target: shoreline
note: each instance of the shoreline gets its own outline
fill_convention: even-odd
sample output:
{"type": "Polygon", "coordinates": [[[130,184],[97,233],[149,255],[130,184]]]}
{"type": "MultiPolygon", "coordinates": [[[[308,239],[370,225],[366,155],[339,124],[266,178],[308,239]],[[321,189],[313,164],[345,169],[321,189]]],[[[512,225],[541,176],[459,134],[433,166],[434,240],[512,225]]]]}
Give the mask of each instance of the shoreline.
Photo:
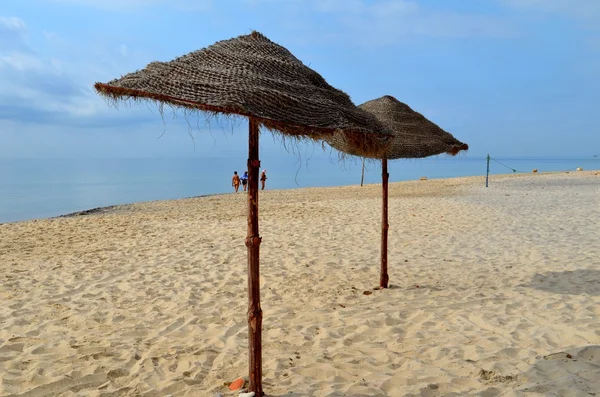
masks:
{"type": "MultiPolygon", "coordinates": [[[[191,199],[224,195],[224,193],[216,193],[214,194],[210,194],[187,197],[165,200],[152,200],[110,205],[101,207],[97,207],[85,210],[72,212],[56,216],[44,218],[34,219],[36,220],[66,218],[103,214],[108,214],[116,212],[125,211],[133,206],[137,204],[141,204],[157,202],[165,202],[191,199]]],[[[24,221],[16,221],[19,222],[26,222],[24,221]]]]}
{"type": "MultiPolygon", "coordinates": [[[[157,202],[165,202],[194,199],[207,197],[236,195],[231,191],[230,193],[215,193],[164,200],[157,200],[139,201],[91,208],[53,216],[22,220],[0,223],[2,225],[23,222],[33,222],[51,219],[70,218],[75,217],[96,215],[107,214],[126,211],[136,204],[141,204],[157,202]]],[[[494,174],[490,174],[490,182],[495,178],[518,177],[541,175],[550,175],[576,173],[600,172],[600,169],[596,170],[570,171],[553,171],[533,173],[494,174]]],[[[291,191],[303,189],[323,189],[348,188],[354,186],[361,186],[358,184],[351,184],[347,185],[343,185],[307,187],[303,187],[267,190],[269,192],[274,192],[291,191]]],[[[451,180],[458,179],[485,178],[485,175],[474,175],[472,176],[463,176],[444,178],[428,178],[427,181],[451,180]]],[[[393,185],[407,183],[416,181],[423,182],[416,179],[408,180],[394,182],[390,182],[390,186],[393,185]]],[[[371,186],[379,186],[378,183],[364,184],[364,187],[371,186]]]]}

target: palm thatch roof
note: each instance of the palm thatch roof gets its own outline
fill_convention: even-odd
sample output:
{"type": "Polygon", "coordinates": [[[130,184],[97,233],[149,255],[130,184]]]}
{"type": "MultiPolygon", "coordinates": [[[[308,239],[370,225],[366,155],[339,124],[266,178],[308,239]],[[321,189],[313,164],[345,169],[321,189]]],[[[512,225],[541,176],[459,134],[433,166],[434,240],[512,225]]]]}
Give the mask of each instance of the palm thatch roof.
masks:
{"type": "Polygon", "coordinates": [[[390,134],[372,115],[356,107],[347,94],[329,85],[321,75],[306,66],[285,48],[271,41],[260,33],[253,33],[222,41],[167,62],[152,62],[143,69],[106,83],[96,83],[95,88],[99,94],[115,100],[146,99],[197,110],[252,117],[268,128],[288,135],[317,139],[342,131],[348,136],[348,141],[368,152],[380,153],[390,134]]]}
{"type": "Polygon", "coordinates": [[[458,140],[451,134],[445,131],[419,113],[413,110],[407,105],[390,96],[386,95],[380,98],[366,102],[358,107],[372,114],[388,129],[392,131],[394,137],[389,140],[382,156],[371,156],[360,147],[353,146],[352,141],[342,133],[335,134],[325,140],[329,145],[345,153],[364,157],[393,159],[404,158],[421,158],[445,153],[455,155],[463,150],[468,150],[468,145],[458,140]]]}

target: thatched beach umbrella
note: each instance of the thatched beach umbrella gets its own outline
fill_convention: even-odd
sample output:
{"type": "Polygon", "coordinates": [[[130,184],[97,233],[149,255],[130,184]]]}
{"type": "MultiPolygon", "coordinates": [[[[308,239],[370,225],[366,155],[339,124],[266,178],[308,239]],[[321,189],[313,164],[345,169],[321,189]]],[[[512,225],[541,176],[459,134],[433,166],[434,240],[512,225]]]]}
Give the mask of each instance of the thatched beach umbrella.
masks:
{"type": "Polygon", "coordinates": [[[261,243],[258,219],[259,141],[259,124],[289,137],[320,139],[341,132],[352,145],[370,153],[383,153],[382,142],[389,140],[390,135],[374,116],[356,107],[347,94],[332,87],[316,72],[306,66],[283,47],[271,41],[257,32],[232,39],[218,42],[213,45],[167,62],[152,62],[144,69],[105,83],[96,83],[95,88],[99,94],[114,100],[145,99],[190,109],[229,115],[241,115],[249,118],[248,197],[248,228],[245,243],[248,249],[248,264],[249,388],[258,396],[262,395],[262,363],[261,344],[262,312],[260,304],[259,267],[259,247],[261,243]]]}
{"type": "Polygon", "coordinates": [[[374,115],[384,126],[393,132],[393,137],[388,143],[382,156],[376,155],[352,144],[352,140],[346,138],[343,133],[335,134],[331,137],[326,139],[331,146],[345,153],[365,157],[382,159],[382,185],[383,189],[382,220],[381,258],[380,287],[387,288],[389,279],[387,268],[387,248],[389,224],[388,219],[388,184],[389,174],[387,170],[387,159],[412,158],[421,158],[446,153],[454,156],[463,150],[468,150],[468,145],[461,142],[419,113],[413,110],[407,105],[390,96],[385,96],[366,102],[358,107],[374,115]]]}

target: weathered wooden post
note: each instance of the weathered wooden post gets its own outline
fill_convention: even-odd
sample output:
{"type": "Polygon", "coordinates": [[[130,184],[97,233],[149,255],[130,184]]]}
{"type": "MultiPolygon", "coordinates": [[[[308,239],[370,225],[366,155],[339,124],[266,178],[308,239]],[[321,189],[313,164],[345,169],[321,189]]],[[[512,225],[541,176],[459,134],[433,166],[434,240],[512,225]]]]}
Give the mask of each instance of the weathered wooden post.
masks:
{"type": "Polygon", "coordinates": [[[381,251],[381,259],[380,282],[380,288],[388,288],[388,284],[389,278],[387,269],[388,249],[387,251],[388,241],[388,231],[389,227],[388,218],[388,184],[389,176],[387,164],[387,159],[382,159],[382,185],[383,189],[382,200],[382,228],[381,251]]]}
{"type": "Polygon", "coordinates": [[[247,235],[245,243],[248,249],[248,314],[249,358],[249,391],[255,392],[255,396],[259,397],[263,396],[262,381],[262,310],[260,304],[260,290],[259,251],[261,240],[259,233],[258,202],[259,178],[259,125],[257,119],[249,117],[249,146],[248,169],[248,224],[247,235]]]}

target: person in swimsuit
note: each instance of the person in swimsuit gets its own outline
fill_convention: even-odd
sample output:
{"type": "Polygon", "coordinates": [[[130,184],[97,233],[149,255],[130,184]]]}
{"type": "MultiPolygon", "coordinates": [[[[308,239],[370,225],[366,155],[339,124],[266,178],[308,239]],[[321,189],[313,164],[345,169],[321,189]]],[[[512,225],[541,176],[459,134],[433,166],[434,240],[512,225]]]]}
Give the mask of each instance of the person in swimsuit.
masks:
{"type": "Polygon", "coordinates": [[[248,177],[248,173],[249,172],[245,171],[241,178],[241,181],[243,186],[243,190],[246,191],[247,189],[248,177]]]}
{"type": "Polygon", "coordinates": [[[261,190],[264,190],[267,177],[266,174],[266,169],[262,171],[260,179],[262,187],[261,190]]]}
{"type": "Polygon", "coordinates": [[[234,171],[234,174],[232,178],[232,185],[234,188],[236,193],[237,193],[240,185],[240,178],[237,173],[237,171],[234,171]]]}

